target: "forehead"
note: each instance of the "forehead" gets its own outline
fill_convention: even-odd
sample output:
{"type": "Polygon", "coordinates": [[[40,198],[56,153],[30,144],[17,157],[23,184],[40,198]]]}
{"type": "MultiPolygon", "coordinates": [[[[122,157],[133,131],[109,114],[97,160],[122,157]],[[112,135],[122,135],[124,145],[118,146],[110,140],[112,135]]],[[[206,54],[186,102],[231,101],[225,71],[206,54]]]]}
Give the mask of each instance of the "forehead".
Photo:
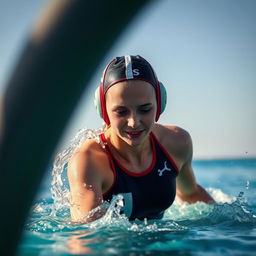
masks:
{"type": "Polygon", "coordinates": [[[130,97],[128,96],[134,97],[139,96],[143,98],[154,97],[155,95],[155,90],[153,86],[147,82],[140,80],[125,80],[127,81],[120,82],[110,87],[106,93],[106,99],[109,98],[121,98],[130,97]]]}

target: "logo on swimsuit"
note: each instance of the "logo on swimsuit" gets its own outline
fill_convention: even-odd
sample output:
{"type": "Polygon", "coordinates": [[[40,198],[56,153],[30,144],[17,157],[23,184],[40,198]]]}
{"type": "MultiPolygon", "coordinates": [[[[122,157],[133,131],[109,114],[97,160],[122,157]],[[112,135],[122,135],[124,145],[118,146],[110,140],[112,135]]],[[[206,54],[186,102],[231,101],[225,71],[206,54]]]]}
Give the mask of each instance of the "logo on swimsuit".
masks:
{"type": "Polygon", "coordinates": [[[167,161],[165,161],[164,164],[164,168],[160,170],[161,169],[158,170],[159,176],[162,176],[164,171],[172,171],[172,169],[167,167],[167,161]]]}

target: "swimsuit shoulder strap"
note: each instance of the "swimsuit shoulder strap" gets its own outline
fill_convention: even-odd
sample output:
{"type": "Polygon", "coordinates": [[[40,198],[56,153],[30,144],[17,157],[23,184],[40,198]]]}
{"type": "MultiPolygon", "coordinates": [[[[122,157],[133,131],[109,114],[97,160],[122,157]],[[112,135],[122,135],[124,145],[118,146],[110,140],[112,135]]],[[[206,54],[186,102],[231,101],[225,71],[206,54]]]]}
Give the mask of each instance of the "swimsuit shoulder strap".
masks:
{"type": "Polygon", "coordinates": [[[171,162],[177,173],[179,173],[179,170],[175,162],[172,157],[169,153],[160,142],[156,136],[152,131],[150,135],[150,137],[151,135],[153,139],[155,144],[158,145],[158,146],[163,153],[168,159],[171,162]]]}
{"type": "Polygon", "coordinates": [[[104,133],[103,133],[99,135],[100,139],[100,143],[102,147],[105,151],[108,157],[110,162],[111,162],[111,166],[113,166],[113,162],[114,158],[113,154],[112,154],[110,149],[109,148],[106,137],[105,137],[104,133]]]}

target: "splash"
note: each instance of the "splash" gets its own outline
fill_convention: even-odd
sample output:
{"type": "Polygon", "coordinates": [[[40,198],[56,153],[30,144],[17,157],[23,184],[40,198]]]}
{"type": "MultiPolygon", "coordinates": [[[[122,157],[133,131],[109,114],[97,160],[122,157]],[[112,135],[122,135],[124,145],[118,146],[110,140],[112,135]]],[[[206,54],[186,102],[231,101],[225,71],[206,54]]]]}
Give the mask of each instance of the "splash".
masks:
{"type": "MultiPolygon", "coordinates": [[[[70,220],[69,208],[70,206],[70,194],[66,174],[67,168],[67,164],[71,157],[82,144],[88,139],[94,139],[100,144],[99,135],[103,129],[94,130],[88,129],[81,129],[70,143],[69,147],[58,154],[55,159],[52,174],[51,192],[54,203],[51,205],[51,209],[46,209],[44,205],[37,205],[34,209],[34,214],[48,215],[44,220],[48,223],[46,226],[54,230],[63,229],[63,222],[67,222],[70,229],[74,229],[74,226],[83,226],[83,228],[97,229],[103,227],[114,226],[135,232],[145,232],[165,230],[186,230],[193,222],[201,225],[216,224],[225,222],[236,223],[255,223],[256,217],[248,208],[242,192],[236,197],[225,194],[221,189],[211,188],[207,189],[217,203],[215,204],[206,204],[202,202],[198,202],[194,204],[181,203],[176,200],[172,206],[166,210],[164,217],[163,222],[159,221],[155,222],[145,220],[144,222],[136,221],[131,223],[124,215],[120,213],[122,197],[121,195],[115,196],[109,204],[105,203],[97,209],[93,209],[88,215],[92,214],[104,208],[106,212],[103,217],[93,222],[84,224],[81,222],[75,223],[70,220]],[[47,222],[48,217],[52,218],[47,222]]],[[[248,190],[250,183],[246,182],[246,189],[248,190]]]]}
{"type": "MultiPolygon", "coordinates": [[[[42,202],[35,205],[32,210],[32,216],[26,226],[26,230],[37,232],[41,234],[59,233],[61,236],[63,233],[70,234],[74,232],[79,232],[83,230],[89,230],[96,233],[112,232],[131,232],[138,235],[154,233],[166,233],[186,232],[194,227],[220,226],[225,227],[245,225],[256,225],[256,216],[248,207],[242,191],[236,198],[234,202],[218,202],[215,204],[208,204],[201,202],[193,204],[181,203],[176,200],[172,206],[166,210],[163,220],[136,220],[131,222],[121,211],[123,199],[122,195],[114,196],[111,202],[101,206],[106,209],[106,213],[100,218],[92,222],[87,223],[71,221],[70,216],[61,213],[64,211],[69,212],[68,207],[58,211],[58,214],[52,214],[55,212],[53,204],[42,202]]],[[[89,215],[101,209],[97,208],[87,214],[89,215]]]]}
{"type": "Polygon", "coordinates": [[[236,197],[232,196],[229,195],[224,193],[221,189],[212,188],[208,188],[207,190],[212,196],[217,203],[231,203],[235,201],[236,199],[236,197]]]}
{"type": "Polygon", "coordinates": [[[52,197],[54,201],[54,205],[56,212],[69,207],[70,205],[70,196],[66,173],[67,171],[67,164],[71,157],[82,144],[88,139],[94,139],[98,143],[100,143],[99,134],[101,134],[103,130],[101,129],[96,130],[88,129],[82,128],[84,129],[79,130],[75,137],[71,141],[70,145],[56,156],[53,166],[52,175],[51,191],[52,197]]]}
{"type": "Polygon", "coordinates": [[[230,225],[245,224],[255,225],[256,223],[256,215],[252,212],[254,211],[250,210],[247,204],[247,199],[248,198],[244,197],[244,192],[241,191],[234,202],[230,203],[217,204],[214,206],[214,210],[212,212],[209,216],[210,223],[215,224],[222,223],[226,223],[226,225],[230,225]]]}
{"type": "Polygon", "coordinates": [[[174,203],[170,208],[166,210],[164,217],[166,219],[171,219],[175,221],[180,224],[187,226],[196,225],[204,226],[211,225],[223,225],[230,226],[239,224],[249,224],[256,225],[256,215],[249,208],[246,197],[244,197],[244,192],[240,192],[237,197],[229,196],[219,189],[209,188],[206,190],[208,190],[217,203],[213,204],[207,204],[202,202],[198,202],[193,204],[189,204],[185,202],[181,203],[176,199],[174,203]]]}

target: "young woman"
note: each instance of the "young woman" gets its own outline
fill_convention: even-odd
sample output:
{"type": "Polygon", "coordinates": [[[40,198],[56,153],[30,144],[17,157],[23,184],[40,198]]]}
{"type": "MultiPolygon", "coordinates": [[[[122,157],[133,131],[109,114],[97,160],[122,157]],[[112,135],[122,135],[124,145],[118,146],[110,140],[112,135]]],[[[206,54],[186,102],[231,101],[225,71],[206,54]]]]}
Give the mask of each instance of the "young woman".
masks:
{"type": "Polygon", "coordinates": [[[91,210],[102,204],[104,200],[110,201],[113,195],[121,194],[123,198],[123,212],[130,220],[137,219],[152,219],[161,218],[164,212],[173,202],[176,195],[183,201],[193,203],[198,201],[209,202],[214,202],[213,198],[197,183],[191,166],[192,156],[192,144],[190,135],[184,130],[176,126],[170,125],[163,125],[156,123],[160,115],[164,110],[166,102],[166,92],[164,86],[159,82],[151,65],[141,56],[124,56],[113,59],[105,68],[100,85],[96,91],[95,102],[100,115],[106,123],[106,129],[100,136],[101,144],[93,140],[87,140],[73,156],[68,164],[68,176],[71,194],[71,215],[73,220],[88,222],[100,217],[104,214],[101,210],[87,216],[91,210]]]}

